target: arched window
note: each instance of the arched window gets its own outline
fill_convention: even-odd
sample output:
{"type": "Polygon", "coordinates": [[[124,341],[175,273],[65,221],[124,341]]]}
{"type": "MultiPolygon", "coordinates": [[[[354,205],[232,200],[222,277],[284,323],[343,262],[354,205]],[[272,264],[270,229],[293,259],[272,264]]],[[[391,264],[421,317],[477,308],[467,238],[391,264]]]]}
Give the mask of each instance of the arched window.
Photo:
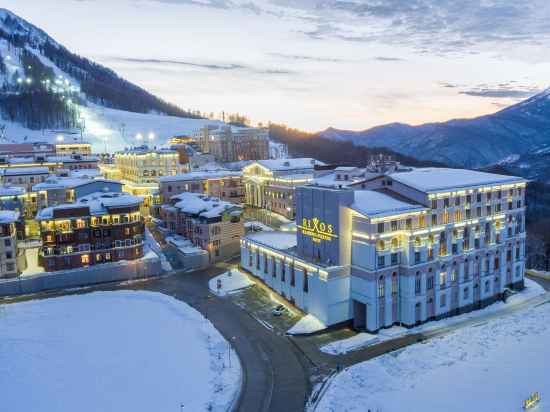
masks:
{"type": "Polygon", "coordinates": [[[392,249],[396,249],[399,248],[399,239],[396,237],[394,237],[391,241],[391,245],[392,249]]]}
{"type": "Polygon", "coordinates": [[[378,240],[377,243],[377,249],[381,251],[384,250],[385,250],[385,242],[382,240],[378,240]]]}
{"type": "Polygon", "coordinates": [[[418,236],[416,236],[415,239],[415,246],[420,247],[422,243],[421,240],[422,239],[418,236]]]}

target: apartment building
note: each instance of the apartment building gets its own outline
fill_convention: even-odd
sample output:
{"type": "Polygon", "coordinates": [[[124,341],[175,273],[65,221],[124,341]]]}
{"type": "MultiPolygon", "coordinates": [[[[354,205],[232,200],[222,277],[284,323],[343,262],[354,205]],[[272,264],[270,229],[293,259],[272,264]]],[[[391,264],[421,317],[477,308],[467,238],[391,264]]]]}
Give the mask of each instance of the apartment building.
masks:
{"type": "Polygon", "coordinates": [[[230,162],[246,160],[268,159],[270,154],[269,147],[269,138],[267,129],[261,128],[243,128],[228,126],[207,126],[197,132],[195,136],[199,143],[202,152],[212,154],[218,162],[230,162]]]}
{"type": "Polygon", "coordinates": [[[55,153],[59,156],[71,156],[75,155],[90,156],[92,155],[92,147],[90,143],[82,142],[75,142],[71,143],[59,143],[55,144],[55,153]]]}
{"type": "Polygon", "coordinates": [[[170,203],[162,206],[160,213],[164,226],[170,231],[184,237],[197,246],[208,252],[211,263],[229,258],[239,254],[240,246],[240,240],[244,233],[244,225],[241,217],[242,208],[232,203],[202,194],[185,192],[171,198],[170,203]]]}
{"type": "Polygon", "coordinates": [[[245,203],[250,206],[271,211],[279,214],[289,219],[294,219],[295,215],[295,206],[294,193],[296,187],[312,181],[315,176],[315,166],[320,166],[325,164],[312,158],[297,158],[295,159],[281,159],[259,160],[243,168],[243,181],[245,189],[245,203]]]}
{"type": "Polygon", "coordinates": [[[22,260],[24,263],[24,256],[17,246],[17,235],[16,224],[19,219],[19,213],[15,211],[1,210],[0,213],[0,278],[9,278],[18,276],[20,269],[25,269],[21,267],[20,268],[22,260]]]}
{"type": "Polygon", "coordinates": [[[74,203],[63,204],[42,209],[37,215],[36,219],[40,224],[41,237],[43,245],[39,253],[39,263],[47,271],[55,271],[65,269],[71,269],[122,260],[133,260],[143,257],[144,220],[140,210],[141,198],[124,193],[118,193],[98,192],[80,198],[74,203]]]}
{"type": "Polygon", "coordinates": [[[20,187],[29,192],[32,191],[33,185],[44,181],[50,176],[50,171],[48,167],[12,167],[10,168],[0,169],[0,178],[3,185],[20,187]]]}
{"type": "Polygon", "coordinates": [[[198,193],[235,203],[242,203],[244,199],[244,187],[242,181],[242,172],[223,169],[214,170],[197,171],[170,176],[166,176],[159,178],[159,191],[162,203],[168,203],[170,199],[174,196],[184,192],[198,193]]]}
{"type": "Polygon", "coordinates": [[[140,147],[115,154],[114,164],[119,173],[120,179],[136,184],[143,184],[158,183],[158,177],[175,175],[179,173],[183,173],[187,171],[186,166],[179,163],[179,155],[175,150],[165,149],[151,150],[146,147],[140,147]]]}
{"type": "Polygon", "coordinates": [[[428,321],[479,309],[501,298],[506,288],[521,289],[523,285],[525,262],[525,179],[459,169],[426,168],[386,174],[367,182],[367,190],[333,186],[309,185],[298,188],[296,194],[298,231],[296,235],[285,233],[256,234],[245,237],[241,245],[242,266],[265,281],[269,286],[304,310],[313,314],[327,325],[352,321],[355,327],[372,332],[398,323],[409,327],[428,321]]]}

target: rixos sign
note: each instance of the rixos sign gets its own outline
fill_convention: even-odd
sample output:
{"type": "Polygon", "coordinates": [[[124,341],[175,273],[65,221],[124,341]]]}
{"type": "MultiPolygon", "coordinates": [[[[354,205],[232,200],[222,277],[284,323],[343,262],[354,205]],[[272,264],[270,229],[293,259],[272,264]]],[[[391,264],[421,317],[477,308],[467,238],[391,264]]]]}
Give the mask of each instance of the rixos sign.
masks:
{"type": "Polygon", "coordinates": [[[303,236],[307,236],[312,238],[313,242],[319,243],[323,240],[326,241],[330,241],[334,238],[339,237],[334,233],[334,229],[332,224],[327,224],[315,217],[311,219],[303,218],[302,220],[302,224],[297,226],[302,232],[303,236]]]}

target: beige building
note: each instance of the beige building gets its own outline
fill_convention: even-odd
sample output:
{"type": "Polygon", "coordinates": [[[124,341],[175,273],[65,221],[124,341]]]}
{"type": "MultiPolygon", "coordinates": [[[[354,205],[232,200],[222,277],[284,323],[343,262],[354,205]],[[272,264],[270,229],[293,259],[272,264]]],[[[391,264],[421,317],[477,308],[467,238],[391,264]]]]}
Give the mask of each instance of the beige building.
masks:
{"type": "Polygon", "coordinates": [[[199,131],[195,136],[199,143],[202,152],[212,154],[217,161],[226,162],[231,162],[245,160],[269,159],[269,139],[267,129],[261,128],[240,128],[229,126],[223,126],[215,128],[208,126],[199,131]]]}
{"type": "Polygon", "coordinates": [[[323,163],[311,158],[300,158],[296,159],[282,159],[260,160],[251,164],[243,169],[243,178],[245,189],[245,203],[250,206],[271,211],[284,216],[289,219],[294,219],[295,215],[295,207],[294,192],[296,187],[310,182],[314,179],[315,169],[316,165],[324,165],[323,163]]]}
{"type": "Polygon", "coordinates": [[[145,147],[141,147],[130,150],[124,152],[116,153],[114,163],[120,174],[120,179],[139,184],[158,183],[158,177],[174,175],[188,171],[186,166],[180,164],[178,154],[175,150],[165,149],[151,150],[145,147]]]}
{"type": "Polygon", "coordinates": [[[3,210],[0,213],[0,278],[5,278],[16,277],[19,273],[20,269],[25,269],[19,267],[18,263],[24,264],[24,254],[18,255],[16,222],[19,220],[19,212],[3,210]]]}

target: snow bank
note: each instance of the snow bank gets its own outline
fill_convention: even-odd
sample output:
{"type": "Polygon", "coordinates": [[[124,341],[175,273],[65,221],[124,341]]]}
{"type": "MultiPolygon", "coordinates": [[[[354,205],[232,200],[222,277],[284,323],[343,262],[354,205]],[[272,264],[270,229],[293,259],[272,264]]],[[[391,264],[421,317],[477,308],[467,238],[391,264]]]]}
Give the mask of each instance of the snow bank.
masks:
{"type": "Polygon", "coordinates": [[[228,350],[228,344],[212,325],[196,311],[183,303],[159,293],[127,291],[101,292],[5,305],[0,307],[0,384],[3,408],[13,412],[23,412],[45,410],[60,412],[132,411],[137,412],[164,411],[179,411],[182,403],[187,411],[206,411],[212,404],[212,411],[226,411],[237,394],[241,370],[236,353],[228,350]]]}
{"type": "MultiPolygon", "coordinates": [[[[429,412],[496,411],[522,411],[522,403],[534,390],[542,393],[542,403],[550,390],[548,375],[550,359],[550,305],[540,305],[510,315],[458,330],[451,334],[403,349],[354,366],[337,375],[316,408],[317,412],[341,411],[346,412],[372,411],[399,412],[405,410],[429,412]]],[[[534,410],[546,410],[544,403],[534,410]]]]}
{"type": "Polygon", "coordinates": [[[300,319],[292,328],[287,331],[287,334],[290,335],[307,334],[316,332],[327,328],[327,326],[314,316],[312,314],[308,314],[300,319]]]}
{"type": "Polygon", "coordinates": [[[377,343],[380,341],[378,336],[373,334],[365,333],[360,333],[352,337],[336,341],[325,345],[321,347],[321,351],[333,355],[338,355],[347,353],[351,351],[359,349],[363,347],[377,343]]]}
{"type": "Polygon", "coordinates": [[[502,310],[522,303],[547,292],[538,283],[526,278],[525,281],[525,289],[508,298],[507,303],[499,302],[493,304],[483,309],[474,311],[460,315],[429,322],[409,329],[399,326],[394,326],[387,329],[381,329],[377,335],[373,335],[365,333],[360,333],[352,337],[332,342],[321,347],[321,351],[333,355],[337,355],[344,354],[351,351],[362,349],[368,346],[401,337],[407,334],[425,332],[447,327],[452,326],[469,319],[473,319],[493,313],[497,313],[502,310]]]}
{"type": "Polygon", "coordinates": [[[219,296],[224,296],[230,293],[252,286],[254,283],[243,273],[237,269],[231,269],[231,270],[213,278],[209,280],[209,287],[210,291],[219,296]],[[219,289],[217,288],[218,280],[222,281],[221,282],[221,288],[219,289]]]}

